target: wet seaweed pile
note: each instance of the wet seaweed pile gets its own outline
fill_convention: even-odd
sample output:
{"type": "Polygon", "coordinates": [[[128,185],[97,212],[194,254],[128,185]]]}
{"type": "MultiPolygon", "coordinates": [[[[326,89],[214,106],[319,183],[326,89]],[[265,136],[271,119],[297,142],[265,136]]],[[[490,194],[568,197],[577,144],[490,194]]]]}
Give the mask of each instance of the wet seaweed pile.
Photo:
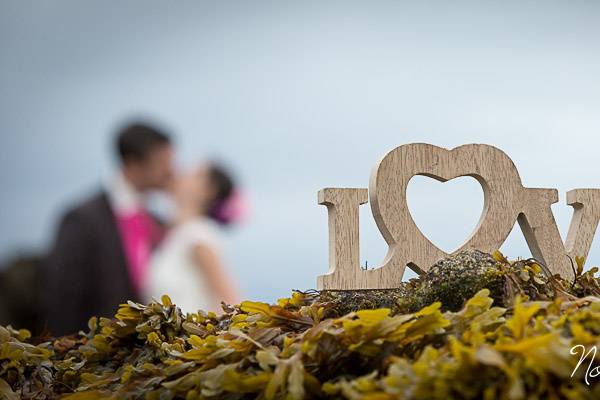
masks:
{"type": "Polygon", "coordinates": [[[576,282],[566,282],[550,274],[542,264],[532,259],[509,262],[499,253],[492,255],[469,251],[439,262],[425,275],[390,291],[328,292],[297,292],[273,305],[247,301],[235,306],[225,306],[223,315],[201,312],[183,315],[167,296],[146,306],[130,302],[121,306],[114,319],[91,318],[88,332],[32,344],[27,331],[0,327],[0,399],[38,398],[95,399],[279,399],[328,398],[381,400],[392,399],[509,398],[571,399],[600,398],[599,377],[585,373],[589,365],[596,366],[590,355],[578,368],[581,353],[600,342],[600,287],[595,268],[583,273],[583,260],[575,260],[576,282]]]}

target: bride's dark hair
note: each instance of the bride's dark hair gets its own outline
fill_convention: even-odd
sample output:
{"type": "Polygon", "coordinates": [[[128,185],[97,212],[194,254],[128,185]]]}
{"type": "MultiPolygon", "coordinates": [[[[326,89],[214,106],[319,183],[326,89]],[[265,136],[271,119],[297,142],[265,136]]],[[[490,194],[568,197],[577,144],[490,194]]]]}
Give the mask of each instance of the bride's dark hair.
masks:
{"type": "Polygon", "coordinates": [[[231,210],[231,204],[235,195],[236,186],[234,180],[228,170],[227,170],[219,164],[211,163],[208,168],[209,180],[215,191],[215,195],[208,208],[207,216],[214,220],[221,225],[229,225],[233,223],[237,217],[231,210]]]}

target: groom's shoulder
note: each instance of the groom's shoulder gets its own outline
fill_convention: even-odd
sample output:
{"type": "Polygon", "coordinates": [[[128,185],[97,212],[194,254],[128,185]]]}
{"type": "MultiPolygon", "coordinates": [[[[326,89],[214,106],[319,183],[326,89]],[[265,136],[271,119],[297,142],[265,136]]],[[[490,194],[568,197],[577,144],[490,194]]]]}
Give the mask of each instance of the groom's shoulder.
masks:
{"type": "Polygon", "coordinates": [[[110,207],[107,193],[103,190],[99,190],[76,203],[70,208],[66,210],[63,218],[73,220],[92,220],[106,217],[107,213],[110,213],[110,207]]]}

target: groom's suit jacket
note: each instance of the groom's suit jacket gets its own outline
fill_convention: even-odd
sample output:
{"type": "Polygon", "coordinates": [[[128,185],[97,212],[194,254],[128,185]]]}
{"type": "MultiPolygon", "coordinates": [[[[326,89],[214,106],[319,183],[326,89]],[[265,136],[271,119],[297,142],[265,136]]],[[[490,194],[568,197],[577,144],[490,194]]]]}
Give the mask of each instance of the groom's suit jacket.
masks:
{"type": "Polygon", "coordinates": [[[87,322],[91,316],[113,317],[119,305],[127,300],[140,301],[139,295],[135,291],[129,276],[127,260],[118,229],[115,215],[106,192],[102,191],[80,205],[67,212],[62,219],[52,248],[45,263],[45,304],[47,319],[47,327],[53,335],[75,334],[78,330],[87,329],[87,322]]]}

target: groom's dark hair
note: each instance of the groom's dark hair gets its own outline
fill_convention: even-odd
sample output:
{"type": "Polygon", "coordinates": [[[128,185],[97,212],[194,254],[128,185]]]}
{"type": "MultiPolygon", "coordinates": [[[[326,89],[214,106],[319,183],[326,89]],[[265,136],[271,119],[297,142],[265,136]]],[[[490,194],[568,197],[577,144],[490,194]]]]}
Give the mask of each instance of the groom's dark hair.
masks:
{"type": "Polygon", "coordinates": [[[118,133],[116,139],[116,149],[121,162],[124,163],[130,161],[139,161],[144,159],[152,151],[158,147],[168,145],[171,143],[169,135],[155,127],[142,123],[136,122],[124,126],[118,133]]]}

